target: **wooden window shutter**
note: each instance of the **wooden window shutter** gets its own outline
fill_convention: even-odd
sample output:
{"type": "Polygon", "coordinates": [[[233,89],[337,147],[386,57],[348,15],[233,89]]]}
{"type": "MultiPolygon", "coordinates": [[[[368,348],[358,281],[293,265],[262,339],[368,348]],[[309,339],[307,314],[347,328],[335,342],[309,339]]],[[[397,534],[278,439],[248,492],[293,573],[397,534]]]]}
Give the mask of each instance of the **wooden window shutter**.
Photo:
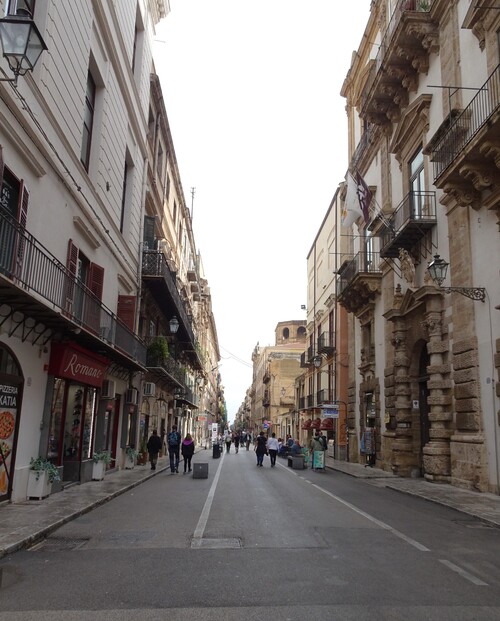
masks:
{"type": "Polygon", "coordinates": [[[68,244],[67,262],[66,266],[69,273],[66,278],[66,282],[64,294],[64,302],[63,306],[64,312],[71,317],[73,313],[73,305],[78,257],[78,248],[70,238],[68,244]]]}
{"type": "Polygon", "coordinates": [[[0,144],[0,189],[1,189],[3,182],[4,163],[3,158],[3,148],[0,144]]]}
{"type": "Polygon", "coordinates": [[[144,218],[144,223],[143,240],[145,245],[144,249],[152,250],[156,250],[155,227],[155,222],[156,218],[152,216],[147,216],[147,214],[144,218]]]}
{"type": "Polygon", "coordinates": [[[118,295],[117,316],[120,321],[132,332],[134,332],[135,322],[136,304],[137,300],[136,296],[118,295]]]}
{"type": "Polygon", "coordinates": [[[104,279],[104,268],[92,262],[89,267],[88,280],[88,286],[94,297],[88,296],[85,306],[85,323],[87,328],[96,334],[101,335],[102,332],[101,327],[104,329],[109,326],[101,325],[101,304],[104,279]]]}
{"type": "Polygon", "coordinates": [[[104,279],[104,268],[92,262],[90,265],[88,281],[88,287],[96,297],[100,300],[102,300],[102,296],[104,279]]]}
{"type": "Polygon", "coordinates": [[[19,197],[17,216],[17,219],[20,224],[20,229],[16,234],[16,248],[14,256],[15,265],[13,271],[16,277],[21,278],[21,274],[25,249],[25,239],[23,235],[26,227],[29,198],[29,193],[25,185],[24,181],[20,180],[19,197]]]}

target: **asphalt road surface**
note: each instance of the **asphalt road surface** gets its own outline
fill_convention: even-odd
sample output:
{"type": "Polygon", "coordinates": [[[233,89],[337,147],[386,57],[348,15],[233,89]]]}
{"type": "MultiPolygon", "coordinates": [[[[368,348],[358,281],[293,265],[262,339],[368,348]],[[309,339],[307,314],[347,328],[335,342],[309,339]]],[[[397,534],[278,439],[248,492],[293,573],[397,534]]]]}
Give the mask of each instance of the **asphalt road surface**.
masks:
{"type": "Polygon", "coordinates": [[[0,621],[116,621],[190,620],[197,621],[337,620],[348,621],[500,621],[500,531],[446,508],[387,489],[375,481],[357,479],[332,471],[291,470],[281,459],[273,469],[267,457],[263,468],[257,468],[254,452],[232,452],[214,460],[208,451],[197,453],[194,462],[209,462],[209,479],[194,479],[189,475],[163,473],[61,528],[35,547],[0,560],[0,621]]]}

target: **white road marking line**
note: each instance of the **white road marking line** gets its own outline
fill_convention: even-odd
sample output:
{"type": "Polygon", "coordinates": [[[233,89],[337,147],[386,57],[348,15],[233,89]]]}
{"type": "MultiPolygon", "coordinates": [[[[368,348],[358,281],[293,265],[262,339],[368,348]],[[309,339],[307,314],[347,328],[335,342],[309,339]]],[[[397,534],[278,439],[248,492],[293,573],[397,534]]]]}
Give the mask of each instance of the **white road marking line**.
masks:
{"type": "Polygon", "coordinates": [[[453,571],[457,573],[464,578],[469,581],[478,586],[490,586],[481,580],[460,567],[444,559],[439,559],[439,561],[453,571]]]}
{"type": "Polygon", "coordinates": [[[335,495],[328,491],[313,483],[313,487],[324,493],[355,512],[364,517],[373,523],[390,532],[397,537],[403,540],[423,552],[429,552],[430,549],[413,539],[407,536],[385,523],[379,520],[348,502],[335,495]]]}
{"type": "Polygon", "coordinates": [[[191,545],[193,547],[201,547],[201,542],[208,519],[220,475],[222,464],[224,457],[224,452],[221,456],[219,465],[200,516],[196,529],[195,529],[191,545]]]}

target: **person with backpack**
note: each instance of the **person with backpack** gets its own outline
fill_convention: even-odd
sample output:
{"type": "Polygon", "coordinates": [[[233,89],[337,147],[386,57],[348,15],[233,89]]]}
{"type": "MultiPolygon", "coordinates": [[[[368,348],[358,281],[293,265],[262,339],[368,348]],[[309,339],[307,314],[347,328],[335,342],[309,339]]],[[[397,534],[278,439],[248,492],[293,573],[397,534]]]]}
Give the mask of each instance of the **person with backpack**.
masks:
{"type": "Polygon", "coordinates": [[[179,473],[178,469],[180,458],[180,452],[181,436],[177,429],[177,425],[172,425],[172,431],[168,434],[167,439],[169,455],[171,474],[179,473]]]}

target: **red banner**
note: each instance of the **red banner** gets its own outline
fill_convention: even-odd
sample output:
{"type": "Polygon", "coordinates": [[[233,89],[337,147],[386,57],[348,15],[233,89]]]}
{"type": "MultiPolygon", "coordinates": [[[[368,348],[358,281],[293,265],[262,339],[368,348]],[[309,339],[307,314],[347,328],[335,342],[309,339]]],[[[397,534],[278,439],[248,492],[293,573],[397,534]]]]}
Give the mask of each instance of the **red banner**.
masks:
{"type": "Polygon", "coordinates": [[[105,358],[86,350],[75,344],[66,344],[54,343],[51,347],[51,355],[49,365],[49,373],[58,377],[72,380],[81,383],[93,386],[97,388],[101,388],[110,362],[105,358]]]}

